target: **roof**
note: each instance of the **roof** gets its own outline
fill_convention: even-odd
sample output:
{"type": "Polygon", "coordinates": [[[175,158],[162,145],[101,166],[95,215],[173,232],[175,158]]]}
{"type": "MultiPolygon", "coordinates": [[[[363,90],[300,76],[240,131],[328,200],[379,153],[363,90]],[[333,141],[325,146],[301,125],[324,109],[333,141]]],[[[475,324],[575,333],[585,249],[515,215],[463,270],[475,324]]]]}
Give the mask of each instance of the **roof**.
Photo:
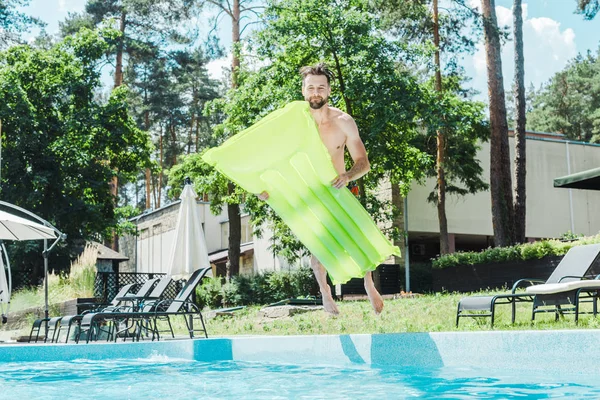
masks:
{"type": "Polygon", "coordinates": [[[600,190],[600,168],[595,168],[589,170],[583,171],[554,179],[554,187],[561,188],[588,189],[589,190],[600,190]]]}
{"type": "MultiPolygon", "coordinates": [[[[222,260],[226,260],[228,257],[228,249],[223,249],[208,255],[210,256],[209,257],[209,261],[212,263],[222,260]]],[[[251,241],[250,243],[242,244],[240,248],[240,255],[246,253],[250,251],[253,251],[254,247],[253,243],[251,241]]]]}
{"type": "Polygon", "coordinates": [[[102,260],[110,260],[125,261],[129,260],[129,258],[95,241],[89,242],[98,248],[98,254],[97,259],[102,260]]]}

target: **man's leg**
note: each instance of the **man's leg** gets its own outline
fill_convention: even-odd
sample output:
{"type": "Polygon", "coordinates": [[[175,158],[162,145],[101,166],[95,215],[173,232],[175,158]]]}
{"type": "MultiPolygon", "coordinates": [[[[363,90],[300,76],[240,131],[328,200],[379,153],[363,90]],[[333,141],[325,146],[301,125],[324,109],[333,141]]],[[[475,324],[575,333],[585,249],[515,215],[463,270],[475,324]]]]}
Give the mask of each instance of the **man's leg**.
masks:
{"type": "Polygon", "coordinates": [[[374,310],[376,314],[380,314],[384,306],[383,299],[375,287],[371,271],[368,271],[364,278],[364,286],[369,299],[374,310]]]}
{"type": "Polygon", "coordinates": [[[325,269],[315,256],[311,256],[311,266],[319,286],[320,291],[322,295],[322,299],[324,308],[328,313],[335,315],[339,314],[339,311],[333,299],[329,285],[327,283],[327,273],[325,269]]]}

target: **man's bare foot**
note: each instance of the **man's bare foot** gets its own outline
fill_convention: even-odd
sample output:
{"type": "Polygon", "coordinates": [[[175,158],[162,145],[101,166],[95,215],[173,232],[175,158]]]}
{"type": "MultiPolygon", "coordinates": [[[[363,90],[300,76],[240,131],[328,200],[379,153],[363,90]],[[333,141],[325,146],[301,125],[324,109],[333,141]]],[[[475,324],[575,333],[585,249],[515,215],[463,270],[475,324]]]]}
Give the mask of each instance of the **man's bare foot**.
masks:
{"type": "Polygon", "coordinates": [[[374,285],[365,284],[365,288],[369,299],[372,306],[376,314],[378,315],[383,311],[384,305],[383,298],[377,290],[374,285]]]}
{"type": "Polygon", "coordinates": [[[339,311],[336,304],[331,296],[332,295],[323,295],[322,298],[323,306],[326,312],[332,315],[339,315],[339,311]]]}

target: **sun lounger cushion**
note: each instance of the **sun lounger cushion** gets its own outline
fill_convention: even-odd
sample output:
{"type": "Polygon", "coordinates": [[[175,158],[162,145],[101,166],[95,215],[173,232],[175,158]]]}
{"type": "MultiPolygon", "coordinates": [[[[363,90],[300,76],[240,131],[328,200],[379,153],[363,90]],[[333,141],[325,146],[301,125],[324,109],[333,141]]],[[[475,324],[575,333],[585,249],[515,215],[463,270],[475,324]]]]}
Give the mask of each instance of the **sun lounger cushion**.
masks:
{"type": "Polygon", "coordinates": [[[592,288],[596,288],[600,289],[600,280],[582,280],[578,281],[572,281],[563,283],[559,283],[543,284],[531,286],[526,288],[526,294],[551,294],[565,292],[579,289],[592,288]]]}
{"type": "Polygon", "coordinates": [[[254,125],[231,138],[222,145],[205,153],[203,159],[250,193],[258,194],[266,190],[270,196],[267,202],[291,229],[298,238],[321,262],[327,270],[334,284],[344,283],[353,277],[363,277],[367,271],[373,270],[391,255],[400,253],[381,232],[353,194],[346,188],[338,190],[331,186],[331,182],[337,175],[328,152],[321,139],[307,102],[297,101],[289,104],[284,108],[273,112],[254,125]]]}

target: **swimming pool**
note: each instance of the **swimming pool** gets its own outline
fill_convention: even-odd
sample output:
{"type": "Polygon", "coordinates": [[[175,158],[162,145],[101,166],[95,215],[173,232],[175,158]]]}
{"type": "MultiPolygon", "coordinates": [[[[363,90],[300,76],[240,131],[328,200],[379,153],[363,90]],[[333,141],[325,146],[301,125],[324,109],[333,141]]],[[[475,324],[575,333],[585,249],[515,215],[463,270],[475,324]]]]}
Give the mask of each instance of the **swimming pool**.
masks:
{"type": "Polygon", "coordinates": [[[596,366],[599,353],[600,332],[589,330],[571,331],[528,331],[429,333],[276,337],[248,337],[160,342],[76,345],[0,345],[0,397],[4,399],[40,398],[56,399],[81,395],[89,399],[111,398],[236,399],[256,399],[321,398],[334,399],[479,398],[500,399],[516,397],[539,398],[600,398],[600,388],[596,366]]]}

